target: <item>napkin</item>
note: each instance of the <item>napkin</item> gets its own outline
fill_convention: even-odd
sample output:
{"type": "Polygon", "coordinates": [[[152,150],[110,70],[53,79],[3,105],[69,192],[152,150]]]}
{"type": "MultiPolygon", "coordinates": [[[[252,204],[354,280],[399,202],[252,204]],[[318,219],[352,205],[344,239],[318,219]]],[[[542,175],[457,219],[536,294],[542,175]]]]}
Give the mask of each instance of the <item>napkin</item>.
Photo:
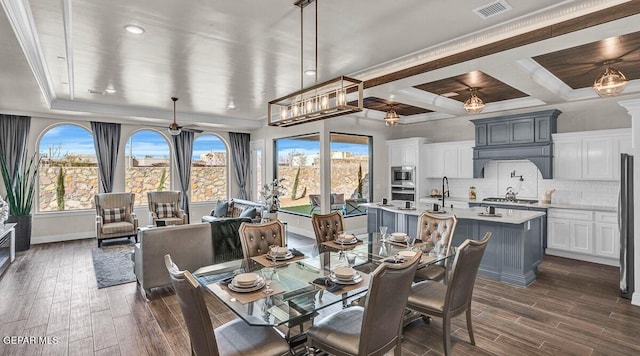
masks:
{"type": "Polygon", "coordinates": [[[314,280],[313,283],[318,285],[325,286],[328,291],[332,293],[343,289],[343,287],[327,278],[319,277],[314,280]]]}
{"type": "Polygon", "coordinates": [[[404,261],[404,259],[400,258],[396,260],[397,259],[389,258],[387,260],[386,258],[383,262],[391,263],[395,264],[399,263],[403,263],[404,261]]]}
{"type": "Polygon", "coordinates": [[[298,256],[304,256],[304,253],[303,253],[298,250],[294,248],[291,248],[290,251],[293,254],[291,255],[298,256]]]}

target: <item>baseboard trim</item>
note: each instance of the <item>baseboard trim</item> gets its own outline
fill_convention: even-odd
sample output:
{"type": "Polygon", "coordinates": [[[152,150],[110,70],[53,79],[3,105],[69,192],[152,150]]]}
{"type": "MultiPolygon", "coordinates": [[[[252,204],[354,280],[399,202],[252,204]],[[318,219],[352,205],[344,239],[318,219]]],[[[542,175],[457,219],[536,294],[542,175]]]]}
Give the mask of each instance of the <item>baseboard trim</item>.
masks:
{"type": "Polygon", "coordinates": [[[566,251],[557,250],[549,248],[545,249],[545,254],[561,257],[584,261],[600,264],[612,266],[619,267],[619,260],[587,255],[579,254],[566,251]]]}
{"type": "Polygon", "coordinates": [[[39,244],[57,242],[76,240],[91,238],[96,239],[95,235],[91,232],[82,232],[78,233],[75,233],[59,235],[50,235],[44,236],[32,237],[31,244],[39,244]]]}

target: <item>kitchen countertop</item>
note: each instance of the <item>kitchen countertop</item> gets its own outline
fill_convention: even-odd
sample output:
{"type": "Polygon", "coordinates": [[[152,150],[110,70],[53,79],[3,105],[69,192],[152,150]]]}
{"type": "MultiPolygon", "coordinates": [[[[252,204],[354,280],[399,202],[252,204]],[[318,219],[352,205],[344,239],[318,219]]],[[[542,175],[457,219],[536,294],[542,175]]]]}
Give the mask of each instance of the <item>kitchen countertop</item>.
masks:
{"type": "MultiPolygon", "coordinates": [[[[576,204],[557,203],[547,204],[535,203],[537,204],[521,204],[505,202],[493,202],[497,205],[512,205],[522,207],[528,207],[543,208],[547,209],[551,208],[562,209],[587,210],[617,213],[617,207],[613,206],[584,205],[576,204]]],[[[492,203],[490,202],[483,202],[482,199],[471,200],[467,198],[459,197],[446,197],[445,202],[449,201],[473,203],[492,203]]],[[[420,203],[433,203],[439,201],[441,198],[422,197],[418,199],[420,203]]]]}
{"type": "MultiPolygon", "coordinates": [[[[477,220],[495,222],[510,224],[521,224],[546,214],[544,212],[521,210],[512,210],[509,215],[507,209],[496,209],[496,213],[502,214],[502,217],[479,216],[478,213],[486,212],[485,208],[476,207],[474,208],[448,208],[446,214],[438,214],[445,216],[448,214],[454,214],[459,219],[477,220]]],[[[380,206],[379,203],[367,203],[362,205],[370,208],[383,209],[397,214],[414,215],[418,215],[427,210],[427,205],[419,204],[416,209],[410,210],[400,209],[403,207],[397,205],[391,206],[380,206]]]]}

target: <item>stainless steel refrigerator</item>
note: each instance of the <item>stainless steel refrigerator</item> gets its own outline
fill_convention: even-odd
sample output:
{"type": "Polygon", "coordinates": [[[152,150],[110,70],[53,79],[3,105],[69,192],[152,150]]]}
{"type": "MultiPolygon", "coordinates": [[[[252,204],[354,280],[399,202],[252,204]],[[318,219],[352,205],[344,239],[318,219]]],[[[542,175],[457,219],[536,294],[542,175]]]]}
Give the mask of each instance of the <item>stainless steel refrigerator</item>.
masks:
{"type": "Polygon", "coordinates": [[[618,221],[620,232],[620,291],[623,298],[631,299],[634,289],[634,203],[633,196],[634,192],[633,187],[633,156],[622,153],[621,158],[620,197],[619,202],[618,217],[618,221]]]}

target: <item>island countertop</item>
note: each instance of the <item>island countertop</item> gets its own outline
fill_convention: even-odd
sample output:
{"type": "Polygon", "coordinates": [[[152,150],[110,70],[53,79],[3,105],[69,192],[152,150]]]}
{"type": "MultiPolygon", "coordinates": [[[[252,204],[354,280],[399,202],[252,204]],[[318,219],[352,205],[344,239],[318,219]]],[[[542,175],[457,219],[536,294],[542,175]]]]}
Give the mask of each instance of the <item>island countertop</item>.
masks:
{"type": "MultiPolygon", "coordinates": [[[[448,215],[453,214],[459,219],[463,219],[485,221],[508,224],[522,224],[526,222],[545,215],[545,212],[510,209],[496,209],[496,214],[501,214],[501,217],[487,216],[481,216],[480,213],[486,213],[486,209],[481,207],[473,208],[447,208],[446,213],[439,213],[436,215],[448,215]]],[[[396,214],[413,215],[418,216],[425,211],[430,211],[425,204],[419,204],[413,209],[409,210],[393,204],[383,205],[375,203],[360,204],[368,208],[387,210],[396,214]]]]}

